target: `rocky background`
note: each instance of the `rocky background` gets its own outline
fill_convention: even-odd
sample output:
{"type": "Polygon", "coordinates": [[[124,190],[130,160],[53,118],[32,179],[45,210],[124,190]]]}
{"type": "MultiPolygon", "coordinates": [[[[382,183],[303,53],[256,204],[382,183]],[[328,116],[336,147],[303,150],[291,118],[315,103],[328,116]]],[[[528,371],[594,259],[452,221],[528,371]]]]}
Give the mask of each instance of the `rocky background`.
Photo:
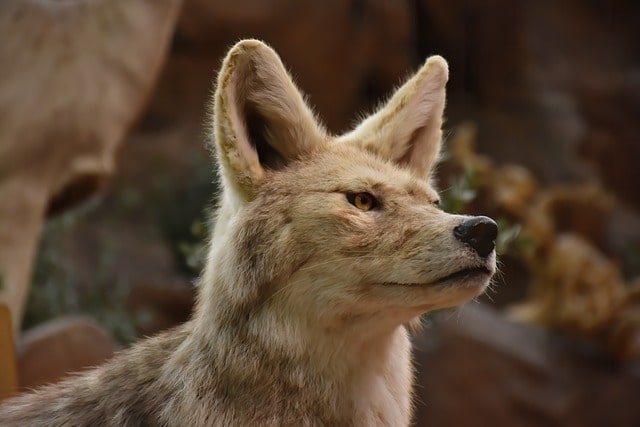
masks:
{"type": "Polygon", "coordinates": [[[640,410],[634,402],[640,391],[640,295],[635,284],[640,272],[640,131],[640,6],[632,1],[382,0],[242,0],[28,1],[6,0],[0,4],[0,263],[2,274],[1,298],[13,308],[20,388],[56,380],[66,372],[101,361],[119,347],[187,319],[192,306],[200,252],[217,186],[206,142],[207,108],[219,63],[227,48],[240,38],[257,37],[272,44],[331,131],[347,130],[362,111],[369,111],[430,54],[441,54],[451,63],[446,125],[449,154],[441,169],[441,186],[451,209],[489,214],[502,220],[502,275],[486,298],[456,312],[431,316],[423,333],[415,337],[418,374],[416,425],[639,426],[640,410]]]}

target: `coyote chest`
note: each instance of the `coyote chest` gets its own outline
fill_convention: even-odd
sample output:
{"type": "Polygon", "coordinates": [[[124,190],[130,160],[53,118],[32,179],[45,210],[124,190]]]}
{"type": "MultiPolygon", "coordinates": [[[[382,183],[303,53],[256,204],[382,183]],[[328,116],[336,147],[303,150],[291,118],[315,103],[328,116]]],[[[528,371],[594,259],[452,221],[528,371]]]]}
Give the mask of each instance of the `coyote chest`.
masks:
{"type": "Polygon", "coordinates": [[[433,57],[391,97],[388,103],[346,135],[330,136],[318,123],[273,50],[257,40],[245,40],[230,49],[220,72],[212,110],[212,138],[223,189],[193,320],[172,332],[141,342],[103,366],[78,377],[15,399],[0,407],[0,425],[155,425],[172,426],[319,425],[406,426],[411,422],[412,376],[410,345],[405,325],[416,323],[425,311],[458,305],[483,292],[495,270],[496,225],[491,219],[447,214],[438,208],[438,197],[429,180],[439,152],[448,67],[441,57],[433,57]]]}

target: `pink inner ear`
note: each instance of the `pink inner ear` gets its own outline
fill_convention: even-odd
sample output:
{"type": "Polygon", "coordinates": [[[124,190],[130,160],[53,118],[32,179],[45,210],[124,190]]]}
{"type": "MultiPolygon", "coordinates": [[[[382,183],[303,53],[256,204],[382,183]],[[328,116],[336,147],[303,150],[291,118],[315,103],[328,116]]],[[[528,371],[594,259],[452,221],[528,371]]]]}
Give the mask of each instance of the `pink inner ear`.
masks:
{"type": "Polygon", "coordinates": [[[429,175],[430,171],[437,159],[440,150],[442,134],[441,128],[442,124],[442,114],[443,106],[436,103],[424,108],[424,115],[421,119],[422,124],[418,126],[410,136],[407,141],[404,154],[399,162],[408,166],[418,175],[425,178],[429,175]]]}
{"type": "MultiPolygon", "coordinates": [[[[279,59],[274,52],[262,52],[265,56],[264,60],[255,60],[254,65],[254,78],[251,84],[251,89],[247,94],[247,102],[255,114],[254,118],[260,122],[259,127],[266,151],[277,153],[283,163],[299,158],[303,154],[311,151],[321,141],[324,133],[304,100],[302,95],[293,82],[279,59]]],[[[263,151],[258,147],[259,154],[263,151]]],[[[252,134],[251,129],[249,133],[251,139],[252,134]]]]}
{"type": "Polygon", "coordinates": [[[419,71],[414,93],[409,98],[404,109],[408,117],[404,122],[405,127],[415,129],[406,141],[409,147],[403,159],[416,173],[423,177],[427,177],[438,156],[440,148],[442,135],[441,127],[446,95],[445,86],[447,79],[446,68],[442,68],[439,61],[430,66],[428,61],[426,67],[419,71]]]}
{"type": "Polygon", "coordinates": [[[218,124],[224,126],[230,126],[232,132],[227,132],[228,143],[231,144],[235,143],[233,147],[228,147],[226,151],[229,161],[237,171],[257,181],[261,180],[264,174],[264,170],[261,166],[257,152],[251,143],[247,130],[246,124],[246,120],[243,109],[244,102],[238,95],[238,84],[236,80],[237,76],[233,77],[225,89],[226,95],[226,108],[228,116],[226,120],[218,124]]]}
{"type": "Polygon", "coordinates": [[[425,178],[429,175],[438,157],[440,149],[441,132],[439,128],[437,130],[437,137],[425,127],[419,130],[416,134],[416,138],[427,138],[421,134],[431,135],[433,139],[427,143],[425,143],[414,145],[412,147],[399,162],[406,165],[413,170],[419,176],[425,178]]]}

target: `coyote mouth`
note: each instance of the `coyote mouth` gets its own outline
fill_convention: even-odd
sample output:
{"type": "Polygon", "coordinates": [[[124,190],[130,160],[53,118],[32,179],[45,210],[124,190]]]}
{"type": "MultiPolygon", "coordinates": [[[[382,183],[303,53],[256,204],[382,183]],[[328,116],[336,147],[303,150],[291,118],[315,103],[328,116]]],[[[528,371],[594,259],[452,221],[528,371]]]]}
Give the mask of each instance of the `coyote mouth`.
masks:
{"type": "Polygon", "coordinates": [[[488,279],[492,276],[493,272],[488,267],[474,267],[460,270],[456,272],[431,282],[425,283],[398,283],[388,282],[381,284],[384,286],[401,286],[416,287],[425,286],[430,287],[435,286],[442,287],[458,285],[467,283],[471,286],[483,284],[486,285],[488,279]]]}
{"type": "Polygon", "coordinates": [[[437,280],[433,283],[434,285],[443,286],[466,282],[473,282],[480,278],[485,276],[488,277],[492,275],[491,271],[485,267],[476,267],[464,269],[444,277],[437,280]]]}

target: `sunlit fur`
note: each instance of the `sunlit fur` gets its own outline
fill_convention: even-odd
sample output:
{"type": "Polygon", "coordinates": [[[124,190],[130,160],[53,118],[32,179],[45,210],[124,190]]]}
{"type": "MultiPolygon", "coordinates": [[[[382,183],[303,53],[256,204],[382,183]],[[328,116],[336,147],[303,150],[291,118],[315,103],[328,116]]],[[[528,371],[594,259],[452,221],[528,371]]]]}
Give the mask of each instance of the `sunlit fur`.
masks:
{"type": "Polygon", "coordinates": [[[0,425],[102,425],[239,426],[262,425],[285,426],[406,426],[411,422],[412,370],[407,325],[425,311],[457,305],[482,293],[495,269],[495,254],[483,259],[453,236],[453,229],[467,217],[447,214],[436,206],[438,195],[430,184],[430,174],[439,152],[448,69],[443,58],[433,57],[378,111],[349,133],[335,138],[321,128],[274,52],[260,41],[248,40],[236,44],[222,64],[212,110],[212,133],[223,188],[194,319],[178,329],[140,343],[102,367],[58,385],[18,399],[0,409],[0,425]],[[376,207],[365,212],[348,202],[347,193],[368,192],[378,200],[376,207]],[[487,273],[465,281],[440,281],[453,273],[473,267],[487,268],[487,273]]]}

